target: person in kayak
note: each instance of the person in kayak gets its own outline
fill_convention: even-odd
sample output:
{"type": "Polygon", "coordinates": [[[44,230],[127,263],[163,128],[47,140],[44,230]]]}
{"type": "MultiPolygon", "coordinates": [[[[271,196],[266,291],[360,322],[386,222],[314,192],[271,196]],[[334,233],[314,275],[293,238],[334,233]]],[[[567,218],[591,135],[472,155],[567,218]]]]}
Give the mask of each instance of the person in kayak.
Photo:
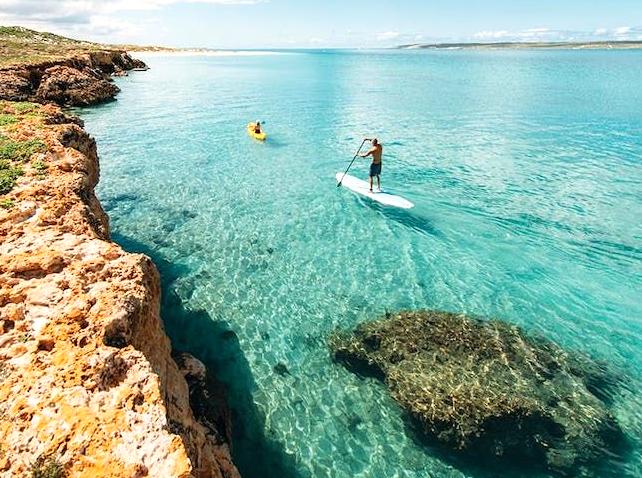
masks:
{"type": "Polygon", "coordinates": [[[255,123],[254,132],[256,134],[261,134],[261,125],[260,121],[258,121],[255,123]]]}
{"type": "Polygon", "coordinates": [[[383,149],[377,138],[371,139],[372,147],[368,152],[361,155],[361,157],[365,158],[372,155],[372,162],[370,166],[370,192],[373,192],[373,178],[376,177],[379,191],[381,191],[381,185],[380,176],[382,168],[382,155],[383,149]]]}

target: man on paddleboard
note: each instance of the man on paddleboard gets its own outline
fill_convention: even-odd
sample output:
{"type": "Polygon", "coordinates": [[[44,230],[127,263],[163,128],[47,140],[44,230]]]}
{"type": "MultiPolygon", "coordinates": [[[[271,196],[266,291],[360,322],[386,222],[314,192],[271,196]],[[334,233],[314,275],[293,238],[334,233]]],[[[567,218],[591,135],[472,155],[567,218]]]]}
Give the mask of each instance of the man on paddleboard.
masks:
{"type": "Polygon", "coordinates": [[[378,186],[379,191],[381,191],[381,184],[380,177],[382,166],[382,151],[383,153],[382,145],[379,143],[377,138],[371,139],[372,147],[368,152],[361,155],[361,157],[365,158],[372,155],[372,162],[370,166],[370,192],[373,192],[373,178],[376,177],[377,178],[378,186]]]}

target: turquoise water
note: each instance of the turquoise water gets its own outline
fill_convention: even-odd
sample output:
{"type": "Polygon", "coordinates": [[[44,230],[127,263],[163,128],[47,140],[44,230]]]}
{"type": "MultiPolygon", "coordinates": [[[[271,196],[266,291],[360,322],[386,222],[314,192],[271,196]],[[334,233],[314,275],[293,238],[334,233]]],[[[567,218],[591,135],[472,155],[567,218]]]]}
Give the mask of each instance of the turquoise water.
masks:
{"type": "MultiPolygon", "coordinates": [[[[147,57],[152,70],[117,80],[123,90],[117,102],[80,112],[99,145],[102,177],[98,193],[111,218],[114,239],[128,249],[152,255],[162,272],[164,292],[163,315],[176,348],[194,351],[227,383],[235,421],[235,457],[245,477],[425,477],[498,476],[471,463],[447,458],[421,444],[406,427],[402,414],[380,383],[356,376],[331,362],[325,340],[336,327],[348,328],[389,311],[406,308],[444,309],[504,319],[570,347],[606,360],[629,378],[613,406],[633,448],[610,457],[606,466],[614,476],[642,476],[642,292],[642,52],[603,51],[392,52],[309,52],[259,56],[203,57],[147,57]],[[334,186],[334,173],[346,167],[364,135],[377,135],[384,144],[383,184],[417,204],[410,213],[382,208],[334,186]],[[269,140],[264,145],[247,137],[245,123],[265,119],[269,140]]],[[[366,178],[367,161],[354,165],[353,174],[366,178]]]]}

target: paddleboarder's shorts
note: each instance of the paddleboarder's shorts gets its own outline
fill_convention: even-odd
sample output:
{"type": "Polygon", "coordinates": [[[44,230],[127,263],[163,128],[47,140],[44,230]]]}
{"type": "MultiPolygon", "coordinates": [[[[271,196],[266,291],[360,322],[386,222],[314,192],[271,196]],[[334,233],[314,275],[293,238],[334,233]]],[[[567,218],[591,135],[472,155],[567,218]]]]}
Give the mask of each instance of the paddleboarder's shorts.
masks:
{"type": "Polygon", "coordinates": [[[377,164],[372,163],[370,166],[370,177],[379,176],[381,173],[382,168],[382,164],[381,163],[377,164]]]}

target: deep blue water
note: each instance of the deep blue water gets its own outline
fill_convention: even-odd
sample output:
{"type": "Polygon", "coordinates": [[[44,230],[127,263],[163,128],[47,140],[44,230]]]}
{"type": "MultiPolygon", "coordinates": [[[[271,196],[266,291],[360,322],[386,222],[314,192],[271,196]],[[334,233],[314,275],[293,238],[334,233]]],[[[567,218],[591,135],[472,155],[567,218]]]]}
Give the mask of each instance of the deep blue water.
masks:
{"type": "MultiPolygon", "coordinates": [[[[348,328],[392,310],[408,308],[442,309],[504,319],[572,348],[605,360],[628,377],[614,404],[614,411],[632,444],[632,451],[611,456],[608,466],[616,476],[642,476],[642,157],[642,51],[503,51],[389,52],[314,52],[258,56],[146,58],[152,70],[117,80],[123,90],[117,102],[81,111],[90,132],[97,138],[101,160],[99,196],[110,215],[113,237],[127,249],[151,254],[162,271],[164,287],[163,315],[175,347],[193,351],[208,363],[228,386],[235,419],[235,457],[246,477],[428,477],[495,476],[470,464],[452,461],[419,443],[406,428],[402,414],[380,383],[361,379],[331,361],[325,341],[336,327],[348,328]],[[409,213],[382,208],[335,187],[334,174],[346,167],[363,136],[377,135],[384,145],[383,184],[417,204],[409,213]],[[264,119],[269,138],[265,145],[248,138],[244,125],[254,119],[264,119]],[[286,365],[288,373],[274,371],[277,364],[286,365]]],[[[356,163],[352,174],[367,177],[367,161],[356,163]]]]}

